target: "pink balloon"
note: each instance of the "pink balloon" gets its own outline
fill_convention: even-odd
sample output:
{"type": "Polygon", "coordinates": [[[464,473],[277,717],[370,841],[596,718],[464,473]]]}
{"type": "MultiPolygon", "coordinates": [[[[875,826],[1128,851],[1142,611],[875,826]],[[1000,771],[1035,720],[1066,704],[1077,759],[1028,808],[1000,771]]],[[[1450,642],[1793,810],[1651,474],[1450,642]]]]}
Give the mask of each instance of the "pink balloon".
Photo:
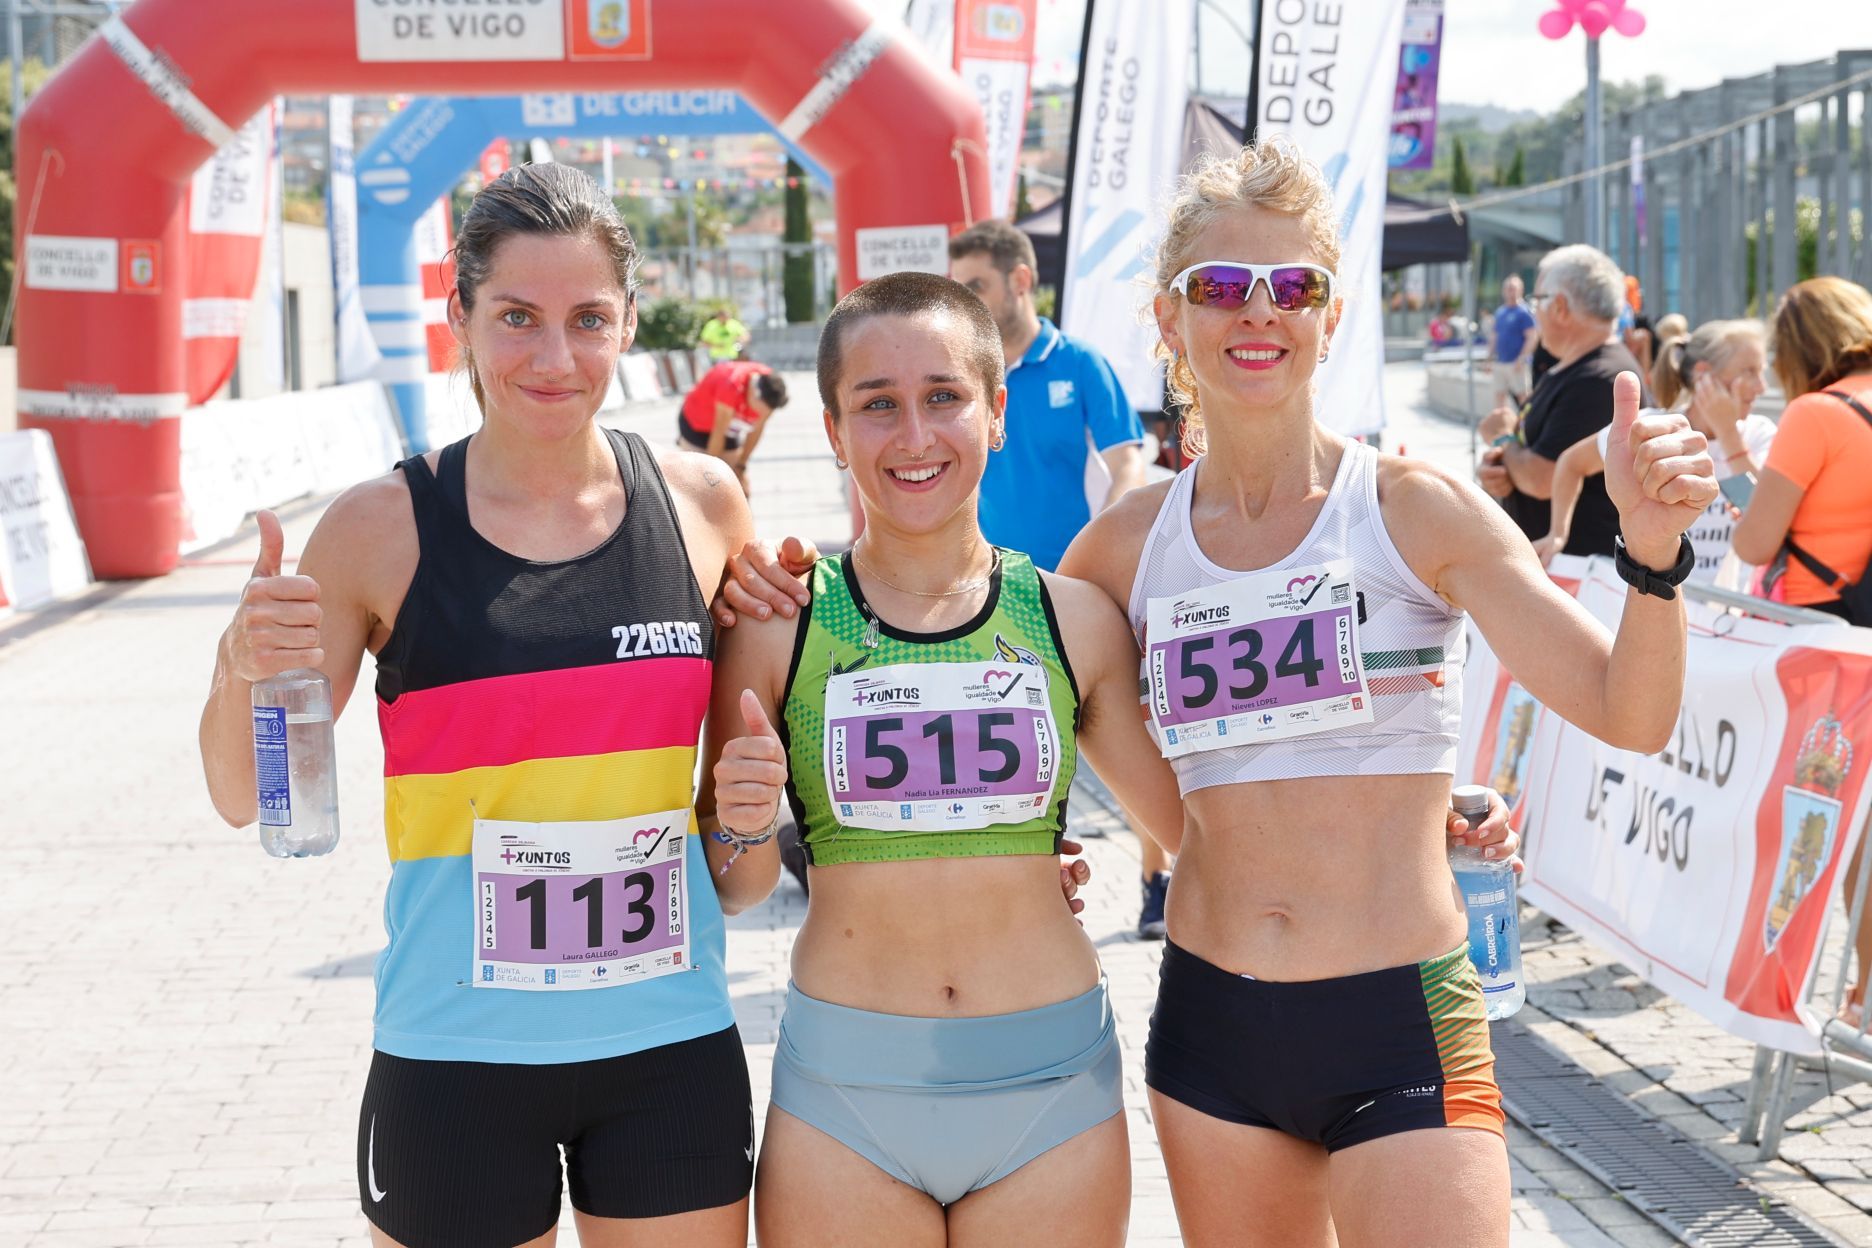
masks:
{"type": "Polygon", "coordinates": [[[1589,0],[1588,4],[1578,17],[1579,24],[1588,38],[1595,39],[1600,37],[1611,24],[1611,17],[1602,0],[1589,0]]]}
{"type": "Polygon", "coordinates": [[[1574,22],[1573,15],[1558,8],[1542,14],[1538,23],[1539,33],[1551,40],[1564,39],[1570,32],[1574,22]]]}
{"type": "Polygon", "coordinates": [[[1646,20],[1643,14],[1634,9],[1622,8],[1613,18],[1612,26],[1619,34],[1629,37],[1635,37],[1641,34],[1646,27],[1646,20]]]}

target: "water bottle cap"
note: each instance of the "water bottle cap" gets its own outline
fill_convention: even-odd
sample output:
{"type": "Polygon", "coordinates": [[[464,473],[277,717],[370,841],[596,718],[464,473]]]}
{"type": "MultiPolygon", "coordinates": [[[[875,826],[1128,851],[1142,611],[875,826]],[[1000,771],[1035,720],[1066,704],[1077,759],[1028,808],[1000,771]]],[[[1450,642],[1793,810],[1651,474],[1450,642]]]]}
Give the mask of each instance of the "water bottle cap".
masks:
{"type": "Polygon", "coordinates": [[[1460,814],[1466,817],[1486,815],[1490,807],[1489,788],[1481,785],[1465,785],[1456,787],[1452,791],[1451,806],[1460,814]]]}

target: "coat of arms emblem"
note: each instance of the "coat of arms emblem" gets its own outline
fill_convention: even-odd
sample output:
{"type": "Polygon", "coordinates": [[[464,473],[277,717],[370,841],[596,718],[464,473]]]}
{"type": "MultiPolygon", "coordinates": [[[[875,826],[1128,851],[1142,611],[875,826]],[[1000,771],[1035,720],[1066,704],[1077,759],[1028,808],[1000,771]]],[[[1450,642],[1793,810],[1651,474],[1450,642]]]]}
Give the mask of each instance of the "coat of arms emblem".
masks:
{"type": "Polygon", "coordinates": [[[1836,797],[1851,767],[1852,747],[1838,719],[1824,714],[1807,732],[1795,760],[1793,783],[1783,786],[1782,811],[1782,841],[1771,883],[1771,891],[1763,922],[1764,950],[1772,952],[1780,937],[1821,876],[1837,844],[1843,804],[1836,797]]]}

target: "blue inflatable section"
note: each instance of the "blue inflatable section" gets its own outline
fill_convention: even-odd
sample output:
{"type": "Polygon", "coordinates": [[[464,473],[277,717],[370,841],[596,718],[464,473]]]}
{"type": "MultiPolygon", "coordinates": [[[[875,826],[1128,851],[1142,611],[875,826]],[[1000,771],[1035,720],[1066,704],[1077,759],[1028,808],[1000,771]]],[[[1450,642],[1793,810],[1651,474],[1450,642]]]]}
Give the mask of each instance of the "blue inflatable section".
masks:
{"type": "MultiPolygon", "coordinates": [[[[554,93],[499,97],[424,97],[401,110],[357,159],[360,282],[364,307],[384,361],[376,375],[391,384],[411,454],[430,450],[423,380],[428,373],[420,271],[414,244],[414,225],[434,201],[452,188],[493,139],[652,135],[673,136],[775,133],[773,126],[731,90],[694,90],[602,93],[554,93]]],[[[823,171],[790,141],[782,140],[790,154],[818,180],[830,184],[823,171]]]]}

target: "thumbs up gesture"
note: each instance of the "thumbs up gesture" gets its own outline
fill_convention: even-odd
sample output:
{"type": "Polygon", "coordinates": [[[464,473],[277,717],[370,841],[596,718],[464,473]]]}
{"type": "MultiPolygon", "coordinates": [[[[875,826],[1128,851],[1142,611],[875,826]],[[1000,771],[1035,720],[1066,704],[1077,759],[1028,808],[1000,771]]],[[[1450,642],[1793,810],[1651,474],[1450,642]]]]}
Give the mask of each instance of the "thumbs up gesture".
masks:
{"type": "Polygon", "coordinates": [[[744,690],[739,702],[746,733],[727,742],[713,769],[717,815],[724,829],[746,836],[758,836],[774,823],[787,777],[786,754],[779,736],[753,690],[744,690]]]}
{"type": "Polygon", "coordinates": [[[1634,560],[1654,568],[1666,568],[1676,561],[1680,537],[1719,493],[1705,437],[1691,429],[1682,413],[1658,412],[1639,415],[1640,387],[1636,374],[1623,371],[1615,380],[1613,417],[1605,459],[1605,482],[1608,495],[1619,513],[1621,533],[1634,560]]]}
{"type": "Polygon", "coordinates": [[[284,539],[280,523],[272,511],[263,510],[255,514],[260,533],[260,552],[224,642],[232,672],[251,683],[293,668],[318,668],[324,660],[319,634],[322,612],[318,602],[319,585],[309,577],[281,575],[284,539]]]}

